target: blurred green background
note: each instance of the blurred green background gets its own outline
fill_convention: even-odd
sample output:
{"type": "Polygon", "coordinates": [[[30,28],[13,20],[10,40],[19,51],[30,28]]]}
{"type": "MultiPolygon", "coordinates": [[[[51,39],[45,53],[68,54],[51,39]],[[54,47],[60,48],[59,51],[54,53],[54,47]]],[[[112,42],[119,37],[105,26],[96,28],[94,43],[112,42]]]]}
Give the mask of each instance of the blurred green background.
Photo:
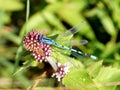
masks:
{"type": "MultiPolygon", "coordinates": [[[[33,85],[33,78],[36,78],[36,73],[41,72],[39,68],[34,67],[29,69],[24,70],[13,76],[13,71],[17,68],[21,67],[23,62],[26,60],[22,55],[21,48],[22,44],[21,43],[24,35],[32,29],[36,29],[45,34],[49,36],[52,35],[59,34],[63,33],[72,27],[83,21],[84,22],[86,22],[86,24],[80,32],[76,33],[72,40],[79,41],[83,39],[84,39],[88,40],[88,44],[84,46],[80,46],[79,44],[73,44],[75,48],[80,49],[85,52],[90,53],[98,57],[99,59],[98,61],[94,62],[91,60],[87,60],[83,63],[82,64],[87,67],[84,70],[90,77],[94,77],[94,80],[90,78],[92,82],[96,83],[101,82],[101,83],[105,82],[109,83],[110,82],[116,82],[116,83],[108,84],[109,90],[119,90],[119,87],[120,83],[117,83],[118,82],[120,82],[120,42],[120,15],[120,0],[30,0],[30,3],[26,4],[28,0],[0,0],[0,88],[27,88],[33,85]],[[27,5],[29,6],[30,4],[30,14],[28,8],[27,10],[27,5]],[[17,67],[16,68],[17,63],[19,63],[17,67]],[[26,14],[27,12],[28,16],[26,14]],[[29,19],[26,18],[29,17],[29,19]]],[[[94,88],[96,90],[98,89],[103,90],[108,90],[108,88],[106,87],[99,87],[99,85],[94,88]]],[[[39,86],[54,86],[54,84],[50,81],[49,85],[40,84],[39,86]]],[[[64,81],[65,84],[69,86],[69,84],[66,84],[66,81],[64,81]]],[[[84,71],[82,70],[81,70],[82,73],[84,71]]],[[[76,81],[76,83],[80,83],[78,82],[76,81]]]]}

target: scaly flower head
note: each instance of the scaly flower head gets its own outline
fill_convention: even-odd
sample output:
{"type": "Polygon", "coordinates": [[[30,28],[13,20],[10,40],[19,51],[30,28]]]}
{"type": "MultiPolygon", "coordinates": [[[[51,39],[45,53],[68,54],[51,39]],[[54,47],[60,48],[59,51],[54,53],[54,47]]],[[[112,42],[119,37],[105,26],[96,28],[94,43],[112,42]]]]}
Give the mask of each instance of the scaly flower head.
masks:
{"type": "Polygon", "coordinates": [[[23,41],[25,48],[33,53],[32,55],[33,55],[35,59],[39,60],[40,62],[44,61],[48,61],[47,60],[46,58],[50,57],[51,49],[50,45],[46,44],[47,43],[41,42],[40,43],[39,38],[41,34],[40,34],[36,31],[32,31],[34,30],[31,31],[25,36],[23,41]]]}
{"type": "Polygon", "coordinates": [[[32,31],[27,34],[24,38],[23,42],[26,49],[30,51],[34,51],[40,48],[40,44],[38,40],[39,36],[39,33],[35,31],[32,30],[32,31]]]}
{"type": "Polygon", "coordinates": [[[51,53],[50,55],[51,50],[50,45],[48,45],[42,42],[40,45],[40,48],[38,49],[33,52],[33,57],[34,55],[35,59],[39,60],[40,62],[45,61],[47,61],[47,58],[50,57],[51,53]]]}
{"type": "Polygon", "coordinates": [[[52,76],[52,77],[56,77],[58,79],[59,83],[65,75],[69,72],[70,65],[67,64],[69,63],[62,65],[59,63],[57,64],[58,68],[57,72],[53,73],[52,76]]]}

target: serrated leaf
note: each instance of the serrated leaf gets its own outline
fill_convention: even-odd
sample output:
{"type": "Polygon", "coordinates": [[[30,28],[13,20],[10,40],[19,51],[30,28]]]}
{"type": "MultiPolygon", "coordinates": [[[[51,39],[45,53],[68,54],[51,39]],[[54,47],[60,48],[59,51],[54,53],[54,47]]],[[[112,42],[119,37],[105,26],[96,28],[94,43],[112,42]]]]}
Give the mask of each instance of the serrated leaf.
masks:
{"type": "Polygon", "coordinates": [[[93,87],[90,85],[94,85],[94,84],[92,80],[88,74],[85,70],[86,69],[80,69],[82,68],[77,69],[73,68],[69,70],[71,71],[63,78],[63,83],[65,86],[74,88],[74,90],[81,90],[79,89],[84,90],[95,90],[97,89],[93,87]]]}
{"type": "Polygon", "coordinates": [[[102,62],[104,61],[98,61],[100,62],[96,62],[87,68],[87,70],[90,76],[94,78],[95,77],[98,75],[99,71],[102,66],[102,62]]]}
{"type": "Polygon", "coordinates": [[[116,68],[108,67],[103,67],[101,68],[99,73],[95,79],[96,81],[103,82],[115,81],[119,81],[120,80],[119,75],[120,77],[120,70],[116,68]]]}
{"type": "Polygon", "coordinates": [[[118,81],[119,83],[120,79],[119,76],[120,78],[120,70],[116,68],[110,67],[102,67],[100,70],[99,74],[98,74],[94,80],[95,80],[96,84],[97,86],[97,84],[100,85],[100,90],[109,90],[107,89],[112,90],[114,89],[112,88],[115,88],[117,84],[118,81]]]}

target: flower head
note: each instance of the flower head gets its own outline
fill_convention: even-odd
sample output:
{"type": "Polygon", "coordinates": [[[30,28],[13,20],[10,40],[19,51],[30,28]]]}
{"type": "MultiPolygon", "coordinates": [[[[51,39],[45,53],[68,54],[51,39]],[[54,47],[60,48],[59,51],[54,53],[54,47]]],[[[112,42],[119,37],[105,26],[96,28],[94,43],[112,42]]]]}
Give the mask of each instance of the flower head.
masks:
{"type": "Polygon", "coordinates": [[[56,64],[58,65],[58,71],[52,74],[52,77],[56,77],[58,79],[59,83],[63,77],[69,72],[70,65],[66,64],[62,65],[60,63],[56,64]]]}
{"type": "Polygon", "coordinates": [[[41,34],[40,34],[36,31],[32,31],[34,30],[30,31],[24,38],[24,41],[23,41],[25,48],[33,53],[32,55],[33,55],[35,59],[39,60],[40,62],[44,61],[48,61],[47,60],[46,58],[50,56],[51,50],[51,49],[50,45],[46,44],[47,43],[41,42],[40,43],[39,38],[41,34]]]}
{"type": "Polygon", "coordinates": [[[27,34],[24,38],[23,42],[26,49],[30,51],[34,51],[38,49],[39,47],[40,49],[40,41],[39,43],[38,39],[40,35],[38,32],[32,30],[32,31],[27,34]]]}
{"type": "Polygon", "coordinates": [[[48,45],[42,42],[40,45],[40,48],[38,49],[33,52],[33,57],[34,55],[35,59],[39,60],[40,62],[45,61],[47,61],[47,58],[50,57],[51,53],[50,55],[51,50],[50,45],[48,45]]]}

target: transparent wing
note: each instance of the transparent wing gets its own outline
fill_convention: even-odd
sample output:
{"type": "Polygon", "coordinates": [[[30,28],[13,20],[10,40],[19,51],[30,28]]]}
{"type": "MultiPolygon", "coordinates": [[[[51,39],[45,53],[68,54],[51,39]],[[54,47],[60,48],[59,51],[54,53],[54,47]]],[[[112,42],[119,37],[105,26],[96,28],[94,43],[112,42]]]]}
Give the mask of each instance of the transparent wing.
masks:
{"type": "MultiPolygon", "coordinates": [[[[55,54],[52,54],[54,58],[58,60],[60,63],[64,63],[68,62],[73,66],[76,68],[78,68],[78,66],[75,62],[74,64],[75,61],[76,60],[68,56],[69,55],[64,52],[61,52],[60,49],[55,49],[55,47],[52,51],[54,52],[51,52],[55,54]],[[58,56],[59,56],[59,57],[58,58],[58,56]]],[[[70,53],[69,54],[70,56],[70,53]]]]}
{"type": "MultiPolygon", "coordinates": [[[[81,22],[75,26],[74,27],[70,29],[66,32],[63,34],[58,36],[56,40],[60,40],[55,43],[58,43],[60,45],[61,43],[61,47],[62,49],[62,45],[64,46],[68,46],[70,49],[71,47],[70,48],[71,44],[70,46],[72,36],[76,33],[82,29],[84,28],[82,27],[84,27],[86,23],[85,22],[81,22]]],[[[92,55],[84,53],[86,54],[85,55],[81,55],[75,52],[73,52],[73,55],[77,57],[86,56],[93,58],[97,58],[92,55]]],[[[78,45],[83,45],[89,42],[86,40],[82,40],[78,43],[81,43],[78,45]]],[[[69,50],[61,50],[59,51],[64,51],[65,54],[69,53],[69,50]]],[[[73,42],[72,41],[72,43],[73,43],[73,42]]],[[[64,49],[64,48],[63,47],[63,49],[64,49]]],[[[80,51],[79,50],[79,52],[80,52],[80,51]]]]}
{"type": "Polygon", "coordinates": [[[88,43],[88,41],[86,40],[81,40],[80,43],[80,45],[84,45],[88,43]]]}
{"type": "Polygon", "coordinates": [[[83,29],[86,24],[86,22],[81,22],[75,26],[71,28],[67,31],[61,35],[58,36],[61,37],[63,38],[64,37],[72,36],[76,33],[83,29]]]}
{"type": "Polygon", "coordinates": [[[81,41],[76,40],[72,40],[71,43],[72,46],[78,46],[87,44],[89,42],[86,40],[79,40],[81,41]]]}
{"type": "MultiPolygon", "coordinates": [[[[81,22],[72,28],[68,30],[64,33],[59,35],[58,36],[56,40],[57,43],[68,46],[71,46],[72,42],[71,39],[75,33],[76,33],[83,29],[86,24],[86,22],[81,22]]],[[[84,42],[85,43],[88,41],[86,40],[87,41],[82,41],[82,43],[84,42]]],[[[81,44],[83,45],[85,44],[81,44]]],[[[80,43],[79,42],[79,44],[80,44],[80,43]]]]}

